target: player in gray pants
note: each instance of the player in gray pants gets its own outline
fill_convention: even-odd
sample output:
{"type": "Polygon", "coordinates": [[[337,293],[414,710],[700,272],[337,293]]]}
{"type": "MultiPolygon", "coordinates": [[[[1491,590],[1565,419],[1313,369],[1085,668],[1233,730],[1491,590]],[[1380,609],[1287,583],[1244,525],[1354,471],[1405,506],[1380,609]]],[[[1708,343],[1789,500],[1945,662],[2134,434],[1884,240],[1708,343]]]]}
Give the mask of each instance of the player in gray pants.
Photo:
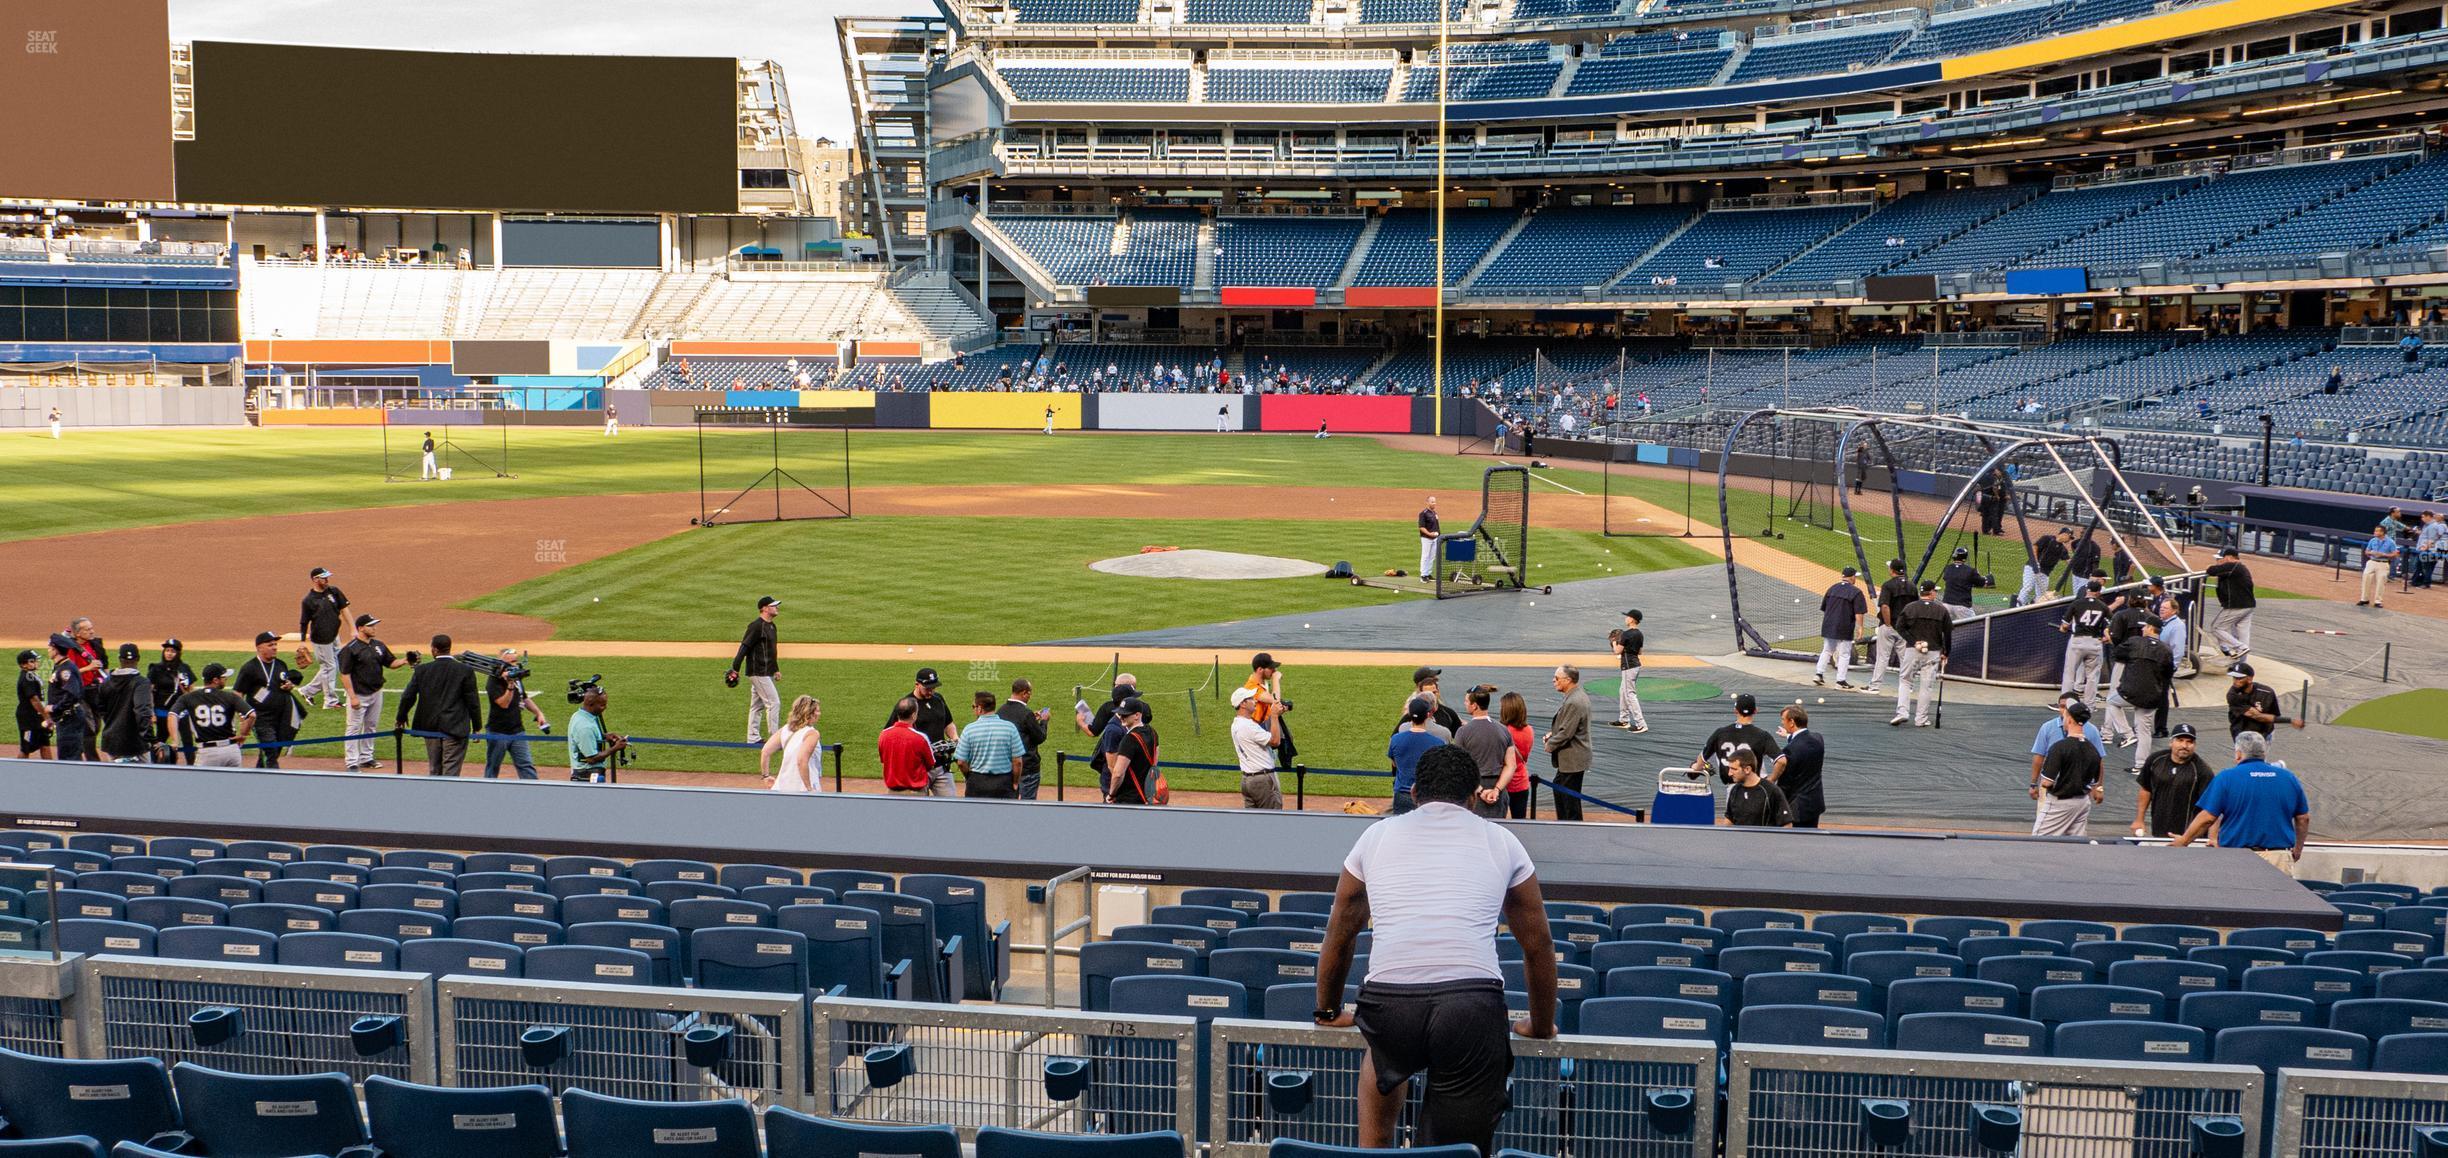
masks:
{"type": "Polygon", "coordinates": [[[781,703],[776,685],[778,670],[778,635],[775,623],[782,602],[769,594],[757,602],[757,617],[750,621],[730,665],[727,679],[735,685],[744,671],[750,692],[746,729],[747,743],[760,743],[766,731],[779,730],[783,723],[781,703]]]}

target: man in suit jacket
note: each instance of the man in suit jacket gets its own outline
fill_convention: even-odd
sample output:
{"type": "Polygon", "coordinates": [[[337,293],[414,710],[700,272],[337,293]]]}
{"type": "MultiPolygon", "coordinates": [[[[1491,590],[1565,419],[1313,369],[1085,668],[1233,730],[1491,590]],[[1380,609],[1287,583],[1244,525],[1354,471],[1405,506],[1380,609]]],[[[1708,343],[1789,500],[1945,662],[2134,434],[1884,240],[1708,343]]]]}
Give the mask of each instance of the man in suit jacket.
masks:
{"type": "MultiPolygon", "coordinates": [[[[1544,744],[1553,764],[1555,785],[1570,792],[1580,792],[1591,758],[1589,731],[1590,701],[1581,686],[1581,672],[1573,665],[1561,665],[1553,673],[1554,687],[1563,698],[1553,716],[1544,744]]],[[[1555,806],[1557,820],[1578,821],[1582,819],[1581,800],[1564,792],[1557,792],[1555,806]]]]}
{"type": "Polygon", "coordinates": [[[1030,708],[1029,702],[1034,688],[1029,680],[1021,678],[1012,681],[1010,698],[1001,705],[996,714],[1014,725],[1020,734],[1023,746],[1023,756],[1016,792],[1018,800],[1036,800],[1041,780],[1041,762],[1039,748],[1047,738],[1048,711],[1030,708]]]}
{"type": "Polygon", "coordinates": [[[433,657],[415,671],[400,701],[394,726],[435,734],[424,738],[430,775],[459,777],[471,736],[483,713],[474,671],[450,656],[453,641],[446,634],[432,637],[433,657]]]}

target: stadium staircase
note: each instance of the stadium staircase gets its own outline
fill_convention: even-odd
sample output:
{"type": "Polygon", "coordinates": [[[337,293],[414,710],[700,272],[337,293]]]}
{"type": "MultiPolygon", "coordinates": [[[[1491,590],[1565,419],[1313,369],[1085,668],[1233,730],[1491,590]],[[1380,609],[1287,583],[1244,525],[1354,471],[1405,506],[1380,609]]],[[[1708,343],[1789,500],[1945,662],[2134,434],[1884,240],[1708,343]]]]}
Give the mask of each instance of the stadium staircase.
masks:
{"type": "Polygon", "coordinates": [[[1457,294],[1466,291],[1498,258],[1527,227],[1536,208],[1520,214],[1468,270],[1455,280],[1452,288],[1457,294]]]}
{"type": "MultiPolygon", "coordinates": [[[[964,227],[1001,264],[1025,283],[1029,296],[1043,300],[1051,300],[1057,297],[1057,283],[1048,269],[1039,262],[998,225],[987,213],[971,213],[964,222],[964,227]]],[[[1208,251],[1202,247],[1202,255],[1208,251]]]]}
{"type": "MultiPolygon", "coordinates": [[[[2410,154],[2400,159],[2405,163],[2392,166],[2360,182],[2331,189],[2317,200],[2308,202],[2281,216],[2258,221],[2241,230],[2225,234],[2206,244],[2193,245],[2180,255],[2186,259],[2198,258],[2226,245],[2232,244],[2318,212],[2333,203],[2403,173],[2422,159],[2420,155],[2410,154]]],[[[2440,218],[2437,214],[2413,228],[2418,228],[2440,218]]]]}
{"type": "Polygon", "coordinates": [[[1334,290],[1341,291],[1350,288],[1359,274],[1367,256],[1381,230],[1384,218],[1378,214],[1371,214],[1354,244],[1345,265],[1333,284],[1334,290]]]}
{"type": "Polygon", "coordinates": [[[2132,206],[2124,211],[2095,220],[2076,231],[2024,250],[2011,259],[1997,264],[1990,268],[2012,268],[2050,250],[2070,245],[2197,189],[2203,182],[2196,180],[2171,179],[2163,182],[2167,187],[2158,198],[2132,206]]]}
{"type": "MultiPolygon", "coordinates": [[[[1193,272],[1193,291],[1212,294],[1216,289],[1217,231],[1212,217],[1202,219],[1198,226],[1193,272]]],[[[1117,230],[1118,239],[1122,231],[1117,230]]]]}
{"type": "Polygon", "coordinates": [[[1677,240],[1707,217],[1705,207],[1702,212],[1693,214],[1662,237],[1653,245],[1642,252],[1600,284],[1611,287],[1624,283],[1625,279],[1646,262],[1667,249],[1677,240]]]}
{"type": "Polygon", "coordinates": [[[1748,43],[1738,43],[1725,62],[1701,87],[1714,87],[1724,84],[1733,73],[1740,68],[1750,51],[1748,43]]]}
{"type": "Polygon", "coordinates": [[[949,272],[911,268],[889,280],[885,293],[923,332],[930,356],[947,357],[963,342],[975,342],[982,336],[991,337],[993,322],[949,272]]]}

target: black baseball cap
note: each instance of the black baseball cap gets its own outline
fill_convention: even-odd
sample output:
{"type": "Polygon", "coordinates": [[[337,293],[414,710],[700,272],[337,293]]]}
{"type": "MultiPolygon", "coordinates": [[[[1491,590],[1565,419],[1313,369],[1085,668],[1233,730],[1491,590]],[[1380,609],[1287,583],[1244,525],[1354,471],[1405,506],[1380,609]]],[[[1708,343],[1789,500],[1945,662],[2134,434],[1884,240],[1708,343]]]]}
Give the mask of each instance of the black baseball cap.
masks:
{"type": "Polygon", "coordinates": [[[72,651],[76,649],[77,645],[73,637],[65,633],[53,633],[48,638],[47,642],[50,647],[65,651],[72,651]]]}
{"type": "Polygon", "coordinates": [[[1842,577],[1850,579],[1858,576],[1858,569],[1852,566],[1845,566],[1842,570],[1842,577]]]}
{"type": "Polygon", "coordinates": [[[1441,668],[1426,666],[1421,666],[1415,669],[1412,677],[1415,686],[1423,682],[1438,678],[1441,674],[1441,668]]]}
{"type": "Polygon", "coordinates": [[[124,642],[117,647],[117,655],[124,661],[132,661],[140,658],[141,652],[139,646],[131,642],[124,642]]]}
{"type": "Polygon", "coordinates": [[[2087,704],[2080,700],[2075,700],[2064,705],[2064,711],[2069,718],[2078,724],[2088,722],[2092,717],[2091,711],[2087,704]]]}
{"type": "Polygon", "coordinates": [[[165,639],[161,646],[162,650],[183,650],[183,642],[173,636],[172,638],[165,639]]]}
{"type": "Polygon", "coordinates": [[[41,658],[38,652],[32,649],[25,649],[17,653],[16,662],[21,665],[31,662],[36,662],[41,658]]]}
{"type": "Polygon", "coordinates": [[[2217,557],[2226,558],[2231,558],[2240,557],[2240,552],[2236,547],[2228,546],[2220,549],[2217,553],[2217,557]]]}
{"type": "Polygon", "coordinates": [[[354,621],[356,627],[362,628],[378,624],[381,620],[370,614],[360,614],[354,621]]]}
{"type": "Polygon", "coordinates": [[[1251,661],[1252,670],[1277,668],[1279,665],[1271,654],[1266,652],[1260,652],[1253,655],[1251,661]]]}
{"type": "Polygon", "coordinates": [[[1628,609],[1622,613],[1627,618],[1631,619],[1637,622],[1643,619],[1642,612],[1638,609],[1628,609]]]}
{"type": "Polygon", "coordinates": [[[769,595],[759,598],[756,605],[758,610],[762,610],[770,606],[777,606],[782,602],[776,597],[769,595]]]}
{"type": "Polygon", "coordinates": [[[281,637],[276,633],[265,631],[259,633],[255,636],[254,643],[260,645],[267,643],[277,643],[281,637]]]}
{"type": "Polygon", "coordinates": [[[1919,589],[1922,594],[1929,594],[1938,591],[1938,585],[1935,581],[1924,580],[1919,584],[1919,589]]]}
{"type": "Polygon", "coordinates": [[[1148,707],[1144,700],[1134,696],[1121,701],[1116,705],[1115,715],[1138,715],[1144,717],[1148,714],[1148,707]]]}
{"type": "Polygon", "coordinates": [[[2194,726],[2188,723],[2180,723],[2170,729],[2170,738],[2197,738],[2197,732],[2194,726]]]}
{"type": "Polygon", "coordinates": [[[200,674],[200,678],[205,682],[223,678],[228,674],[229,669],[222,664],[214,661],[205,665],[200,674]]]}
{"type": "Polygon", "coordinates": [[[319,566],[314,568],[310,572],[310,579],[315,579],[328,578],[332,576],[332,572],[325,568],[319,566]]]}
{"type": "Polygon", "coordinates": [[[1970,553],[1969,549],[1960,546],[1953,549],[1951,557],[1956,560],[1962,560],[1968,558],[1970,553]]]}
{"type": "Polygon", "coordinates": [[[1411,722],[1425,721],[1433,713],[1434,703],[1425,696],[1416,696],[1407,701],[1404,719],[1411,722]]]}
{"type": "Polygon", "coordinates": [[[1906,564],[1904,560],[1900,558],[1890,559],[1887,565],[1891,572],[1900,573],[1906,570],[1906,564]]]}
{"type": "Polygon", "coordinates": [[[1754,714],[1757,709],[1757,702],[1755,696],[1749,693],[1741,693],[1736,696],[1734,703],[1735,709],[1738,714],[1754,714]]]}
{"type": "Polygon", "coordinates": [[[932,687],[939,685],[940,679],[936,671],[930,667],[922,667],[915,672],[915,682],[923,686],[932,687]]]}
{"type": "Polygon", "coordinates": [[[2249,662],[2238,661],[2230,666],[2228,673],[2231,678],[2252,678],[2255,673],[2249,662]]]}

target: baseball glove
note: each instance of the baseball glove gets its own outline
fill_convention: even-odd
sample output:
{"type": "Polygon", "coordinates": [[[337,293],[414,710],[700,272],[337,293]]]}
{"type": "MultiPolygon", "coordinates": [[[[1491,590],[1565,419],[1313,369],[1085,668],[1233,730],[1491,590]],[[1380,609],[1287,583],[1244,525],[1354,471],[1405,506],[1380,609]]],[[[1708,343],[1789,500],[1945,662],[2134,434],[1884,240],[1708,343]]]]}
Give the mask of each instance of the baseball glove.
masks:
{"type": "Polygon", "coordinates": [[[728,688],[737,688],[741,676],[737,670],[728,670],[723,677],[724,684],[728,688]]]}
{"type": "Polygon", "coordinates": [[[1350,800],[1345,803],[1342,810],[1344,814],[1369,816],[1378,815],[1377,811],[1369,802],[1361,800],[1350,800]]]}
{"type": "Polygon", "coordinates": [[[314,665],[315,659],[315,651],[310,643],[301,642],[296,649],[293,658],[293,666],[303,669],[314,665]]]}

